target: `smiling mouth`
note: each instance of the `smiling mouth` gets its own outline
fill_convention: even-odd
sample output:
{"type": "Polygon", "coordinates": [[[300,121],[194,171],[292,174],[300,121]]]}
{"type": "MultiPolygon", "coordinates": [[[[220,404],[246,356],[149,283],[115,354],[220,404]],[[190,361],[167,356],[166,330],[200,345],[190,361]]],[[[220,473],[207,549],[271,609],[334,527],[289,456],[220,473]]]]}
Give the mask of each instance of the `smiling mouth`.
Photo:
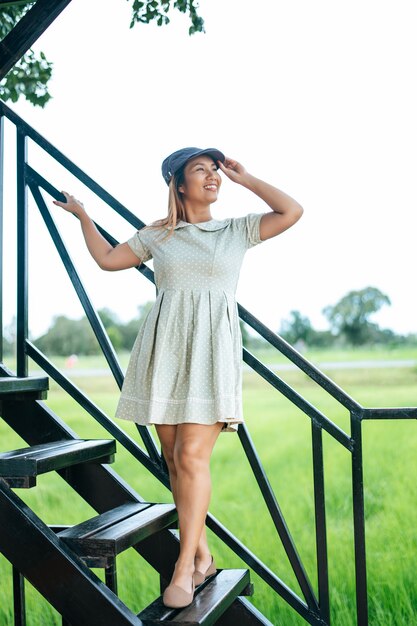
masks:
{"type": "Polygon", "coordinates": [[[217,186],[215,185],[207,185],[203,187],[206,189],[212,191],[217,191],[217,186]]]}

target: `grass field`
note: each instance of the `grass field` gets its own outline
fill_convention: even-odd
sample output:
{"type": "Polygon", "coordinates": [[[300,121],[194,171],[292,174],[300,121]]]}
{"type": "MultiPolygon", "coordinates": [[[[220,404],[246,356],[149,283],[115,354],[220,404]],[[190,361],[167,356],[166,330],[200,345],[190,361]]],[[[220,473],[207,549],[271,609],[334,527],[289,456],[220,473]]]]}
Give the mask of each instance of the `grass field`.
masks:
{"type": "MultiPolygon", "coordinates": [[[[364,422],[364,469],[370,618],[370,626],[411,626],[416,623],[417,585],[415,581],[416,535],[416,457],[417,431],[415,421],[390,421],[364,422]]],[[[244,410],[246,421],[306,569],[315,587],[316,575],[312,486],[311,433],[309,419],[254,373],[244,372],[244,410]]],[[[238,437],[231,433],[220,435],[212,460],[213,490],[211,512],[225,524],[287,584],[299,595],[298,586],[268,515],[240,446],[238,437]]],[[[350,453],[324,433],[326,496],[328,529],[332,624],[336,626],[355,625],[352,514],[351,498],[350,453]]],[[[329,376],[364,406],[417,406],[417,367],[394,369],[357,369],[328,372],[329,376]]],[[[57,475],[41,476],[36,489],[16,492],[48,523],[76,523],[95,514],[57,475]]],[[[119,594],[129,607],[138,612],[157,595],[158,581],[152,569],[132,550],[118,557],[119,594]]],[[[151,501],[171,502],[170,493],[154,479],[118,444],[117,459],[113,466],[143,497],[151,501]]],[[[349,432],[349,418],[347,412],[302,373],[287,371],[282,378],[342,428],[349,432]]],[[[82,437],[109,437],[105,431],[51,383],[48,405],[82,437]]],[[[306,623],[256,576],[252,575],[256,593],[251,601],[277,626],[300,625],[306,623]]],[[[111,416],[116,406],[118,391],[109,377],[88,376],[73,380],[111,416]]],[[[58,626],[60,619],[56,612],[27,584],[28,626],[58,626]]],[[[0,557],[0,626],[12,626],[11,566],[0,557]]],[[[212,535],[211,546],[220,567],[243,567],[243,563],[212,535]]],[[[395,354],[380,352],[361,356],[365,360],[416,359],[416,351],[403,349],[395,354]]],[[[0,421],[2,450],[20,447],[24,443],[0,421]]],[[[339,353],[308,355],[316,362],[353,360],[353,355],[339,353]]],[[[91,358],[76,365],[80,368],[100,368],[103,362],[91,358]]],[[[133,424],[116,420],[136,440],[138,436],[133,424]]],[[[270,362],[277,362],[275,354],[270,362]]],[[[101,577],[101,570],[93,570],[101,577]]]]}

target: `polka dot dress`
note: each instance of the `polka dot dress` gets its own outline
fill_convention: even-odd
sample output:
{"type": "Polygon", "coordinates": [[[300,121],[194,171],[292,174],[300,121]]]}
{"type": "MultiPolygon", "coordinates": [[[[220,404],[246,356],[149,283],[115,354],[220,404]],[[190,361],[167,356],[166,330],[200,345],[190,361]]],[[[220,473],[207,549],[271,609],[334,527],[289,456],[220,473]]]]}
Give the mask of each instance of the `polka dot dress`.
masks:
{"type": "Polygon", "coordinates": [[[218,421],[224,422],[223,431],[236,432],[238,423],[243,422],[242,399],[242,340],[235,294],[242,261],[247,250],[261,242],[259,230],[262,213],[251,213],[242,217],[208,221],[194,224],[179,220],[170,239],[159,241],[166,233],[166,227],[155,229],[142,228],[127,243],[142,262],[153,258],[156,288],[156,300],[144,320],[134,344],[116,413],[117,418],[131,420],[141,425],[195,423],[210,425],[218,421]]]}

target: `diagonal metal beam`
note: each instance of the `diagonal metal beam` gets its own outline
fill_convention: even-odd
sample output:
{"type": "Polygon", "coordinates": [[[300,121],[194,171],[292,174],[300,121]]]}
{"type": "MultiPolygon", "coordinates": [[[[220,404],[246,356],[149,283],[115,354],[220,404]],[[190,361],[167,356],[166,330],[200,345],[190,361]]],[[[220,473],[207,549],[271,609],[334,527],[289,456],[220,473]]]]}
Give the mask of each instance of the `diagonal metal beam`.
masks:
{"type": "MultiPolygon", "coordinates": [[[[44,178],[36,171],[28,165],[26,167],[26,174],[28,183],[33,183],[44,190],[55,199],[65,202],[65,197],[51,183],[44,178]]],[[[118,214],[124,216],[128,222],[138,229],[145,225],[143,222],[139,223],[138,219],[127,209],[120,204],[120,213],[115,209],[118,214]],[[133,222],[129,219],[132,218],[133,222]]],[[[149,280],[155,284],[154,273],[147,265],[142,263],[136,269],[144,275],[149,280]]],[[[114,248],[119,242],[101,227],[98,223],[94,222],[98,230],[114,248]]],[[[115,208],[110,203],[110,207],[115,208]]],[[[102,199],[102,196],[98,196],[102,199]]]]}
{"type": "MultiPolygon", "coordinates": [[[[106,359],[117,384],[121,388],[124,377],[114,349],[109,339],[104,327],[89,298],[62,239],[38,187],[32,183],[28,184],[40,212],[70,279],[102,351],[106,359]]],[[[139,430],[145,446],[151,459],[156,463],[160,463],[160,457],[154,441],[151,434],[145,426],[139,430]]]]}
{"type": "Polygon", "coordinates": [[[0,80],[4,78],[9,71],[30,48],[34,43],[65,8],[69,4],[71,0],[38,0],[33,6],[21,19],[16,25],[0,43],[0,80]]]}
{"type": "Polygon", "coordinates": [[[251,437],[245,424],[240,424],[238,431],[238,435],[258,485],[282,544],[309,608],[318,612],[319,610],[318,604],[311,584],[285,520],[271,485],[258,455],[251,437]]]}
{"type": "Polygon", "coordinates": [[[238,304],[238,310],[240,318],[252,328],[270,344],[276,348],[282,354],[290,360],[302,371],[320,386],[343,406],[350,411],[355,411],[361,409],[361,405],[352,398],[331,379],[322,372],[304,357],[292,346],[281,337],[271,330],[251,313],[240,304],[238,304]]]}
{"type": "MultiPolygon", "coordinates": [[[[41,148],[66,169],[110,207],[136,229],[142,228],[146,224],[129,210],[113,196],[108,192],[92,178],[27,123],[11,109],[0,100],[0,113],[18,127],[28,138],[32,140],[41,148]]],[[[65,198],[61,197],[59,199],[63,200],[65,198]]]]}
{"type": "Polygon", "coordinates": [[[269,383],[278,390],[314,422],[329,433],[335,439],[351,452],[353,448],[353,441],[346,433],[291,387],[269,368],[258,359],[249,351],[243,347],[243,358],[246,363],[269,383]]]}
{"type": "Polygon", "coordinates": [[[154,458],[146,454],[140,447],[137,442],[124,431],[94,403],[77,386],[55,367],[51,361],[33,344],[27,340],[27,353],[54,381],[86,411],[139,462],[146,467],[146,469],[160,480],[169,489],[169,483],[168,479],[161,478],[161,464],[159,458],[154,458]]]}

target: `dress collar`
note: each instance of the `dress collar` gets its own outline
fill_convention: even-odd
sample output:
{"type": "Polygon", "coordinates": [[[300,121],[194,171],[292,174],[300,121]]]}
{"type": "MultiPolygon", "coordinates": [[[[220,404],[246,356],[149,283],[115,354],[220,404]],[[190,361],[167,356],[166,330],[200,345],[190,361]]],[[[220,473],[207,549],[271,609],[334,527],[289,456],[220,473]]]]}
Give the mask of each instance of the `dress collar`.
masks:
{"type": "Polygon", "coordinates": [[[219,230],[225,228],[230,222],[232,218],[224,218],[226,219],[220,220],[213,219],[205,222],[195,223],[190,223],[182,220],[178,220],[175,229],[176,229],[188,226],[194,226],[200,229],[200,230],[211,231],[219,230]]]}

